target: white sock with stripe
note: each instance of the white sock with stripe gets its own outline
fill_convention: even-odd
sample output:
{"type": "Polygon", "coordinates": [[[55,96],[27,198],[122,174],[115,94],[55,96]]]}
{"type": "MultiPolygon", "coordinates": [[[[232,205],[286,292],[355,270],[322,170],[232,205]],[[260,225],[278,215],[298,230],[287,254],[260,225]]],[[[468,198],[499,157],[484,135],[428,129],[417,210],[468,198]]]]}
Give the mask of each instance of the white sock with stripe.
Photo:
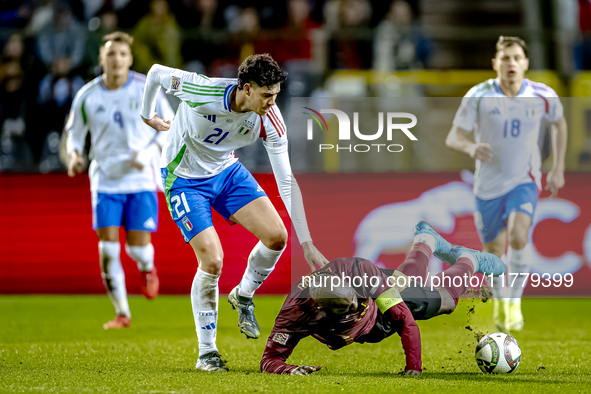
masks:
{"type": "Polygon", "coordinates": [[[119,242],[99,241],[99,256],[103,282],[107,291],[107,294],[113,305],[117,314],[121,314],[126,316],[131,317],[127,296],[125,281],[125,276],[120,259],[120,252],[121,246],[119,242]]]}
{"type": "Polygon", "coordinates": [[[260,241],[255,246],[248,257],[248,265],[245,271],[239,287],[239,296],[252,298],[256,290],[261,286],[264,281],[273,270],[277,262],[285,249],[279,251],[275,251],[268,248],[260,241]]]}
{"type": "Polygon", "coordinates": [[[217,351],[216,341],[217,331],[217,321],[219,294],[218,280],[220,275],[216,275],[210,274],[198,268],[197,272],[194,278],[191,290],[191,299],[193,312],[199,344],[199,357],[213,351],[217,351]]]}

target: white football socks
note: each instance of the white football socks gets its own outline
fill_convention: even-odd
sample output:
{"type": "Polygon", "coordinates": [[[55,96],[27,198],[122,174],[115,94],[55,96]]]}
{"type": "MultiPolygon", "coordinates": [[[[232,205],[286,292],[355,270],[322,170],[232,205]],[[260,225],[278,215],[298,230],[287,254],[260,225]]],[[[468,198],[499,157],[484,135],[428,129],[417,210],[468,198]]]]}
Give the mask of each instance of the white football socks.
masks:
{"type": "Polygon", "coordinates": [[[285,249],[279,251],[275,251],[268,248],[260,241],[255,246],[248,257],[248,265],[245,271],[239,287],[239,296],[252,298],[256,290],[261,286],[264,281],[273,270],[282,253],[285,249]]]}
{"type": "Polygon", "coordinates": [[[125,243],[125,249],[127,253],[136,263],[140,271],[145,272],[151,271],[154,267],[154,248],[152,242],[147,245],[143,246],[131,246],[125,243]]]}
{"type": "Polygon", "coordinates": [[[434,236],[430,234],[426,233],[421,233],[423,234],[419,234],[414,237],[414,243],[416,243],[420,242],[425,243],[431,248],[432,252],[436,252],[436,241],[434,236]]]}
{"type": "Polygon", "coordinates": [[[131,317],[127,296],[125,281],[125,276],[120,259],[120,251],[121,247],[119,242],[99,241],[99,256],[103,282],[107,291],[107,294],[113,305],[117,314],[121,314],[126,316],[131,317]]]}
{"type": "Polygon", "coordinates": [[[527,244],[524,249],[518,250],[509,247],[508,255],[509,263],[509,273],[508,280],[510,285],[510,302],[515,303],[520,303],[529,275],[515,275],[518,274],[529,274],[530,270],[529,257],[529,244],[527,244]]]}
{"type": "Polygon", "coordinates": [[[198,268],[197,272],[194,278],[191,290],[191,301],[199,344],[199,357],[213,351],[217,351],[216,341],[217,327],[217,320],[219,293],[218,280],[220,275],[210,274],[198,268]]]}
{"type": "MultiPolygon", "coordinates": [[[[506,279],[507,275],[502,275],[493,278],[492,283],[489,283],[493,292],[493,296],[494,300],[498,300],[509,301],[509,295],[510,291],[507,287],[507,283],[506,279]]],[[[507,266],[507,259],[506,255],[502,255],[501,259],[507,266]]],[[[487,277],[487,281],[490,281],[490,277],[487,277]]]]}

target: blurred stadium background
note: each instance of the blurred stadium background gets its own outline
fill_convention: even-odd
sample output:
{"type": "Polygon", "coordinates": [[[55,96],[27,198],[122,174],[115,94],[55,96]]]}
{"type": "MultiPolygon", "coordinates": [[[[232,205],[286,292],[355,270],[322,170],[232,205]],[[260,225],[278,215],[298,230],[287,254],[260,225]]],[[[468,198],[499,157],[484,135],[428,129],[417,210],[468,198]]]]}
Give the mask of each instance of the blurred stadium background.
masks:
{"type": "MultiPolygon", "coordinates": [[[[554,271],[575,273],[575,289],[562,295],[590,295],[591,221],[591,71],[591,3],[587,0],[260,0],[0,0],[0,293],[103,293],[95,236],[92,231],[89,182],[86,176],[68,179],[59,153],[64,122],[75,94],[85,83],[99,75],[98,54],[101,36],[117,29],[135,36],[133,69],[145,74],[154,62],[217,77],[235,77],[238,63],[252,53],[269,52],[290,74],[278,101],[288,125],[293,123],[290,102],[293,97],[343,98],[384,97],[395,103],[411,97],[432,115],[420,131],[422,139],[397,157],[359,162],[352,166],[330,153],[321,160],[302,155],[303,130],[288,129],[292,143],[293,164],[305,199],[310,226],[316,244],[329,260],[354,253],[354,231],[364,216],[379,205],[420,199],[428,191],[452,181],[460,181],[460,170],[475,166],[471,158],[444,148],[444,140],[461,97],[472,86],[494,76],[490,63],[498,35],[519,35],[529,44],[530,70],[528,78],[551,85],[562,99],[569,128],[566,185],[558,205],[551,205],[534,232],[534,244],[544,263],[561,265],[554,271]],[[348,196],[342,205],[327,207],[336,187],[362,184],[363,196],[348,196]]],[[[154,240],[163,293],[188,293],[196,267],[194,256],[170,218],[161,195],[160,228],[154,240]]],[[[231,228],[217,215],[215,222],[227,255],[220,290],[227,293],[239,280],[255,238],[241,228],[231,228]]],[[[259,143],[236,153],[269,194],[287,224],[290,220],[278,196],[264,148],[259,143]]],[[[298,259],[299,248],[291,248],[261,291],[284,295],[290,287],[290,259],[298,259]]],[[[471,214],[456,215],[448,235],[452,240],[480,248],[471,214]]],[[[131,261],[122,254],[129,293],[139,293],[139,278],[131,261]]],[[[375,106],[369,105],[360,109],[362,120],[375,116],[375,106]]],[[[550,152],[547,129],[539,141],[543,151],[550,152]]],[[[525,295],[540,294],[530,287],[525,295]]]]}

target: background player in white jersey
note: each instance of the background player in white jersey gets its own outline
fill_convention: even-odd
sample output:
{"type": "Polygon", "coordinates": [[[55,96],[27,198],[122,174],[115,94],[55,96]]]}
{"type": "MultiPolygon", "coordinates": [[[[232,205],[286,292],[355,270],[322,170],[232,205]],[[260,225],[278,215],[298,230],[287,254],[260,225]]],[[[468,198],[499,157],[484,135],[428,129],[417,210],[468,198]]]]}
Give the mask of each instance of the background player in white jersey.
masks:
{"type": "MultiPolygon", "coordinates": [[[[68,173],[71,177],[82,171],[84,162],[82,155],[87,131],[91,132],[91,147],[94,158],[89,168],[92,195],[93,227],[99,237],[99,254],[103,281],[117,314],[114,320],[104,324],[104,329],[129,327],[131,317],[125,284],[125,278],[120,259],[119,227],[124,226],[126,233],[126,252],[136,262],[141,273],[141,288],[144,295],[150,300],[158,295],[159,282],[154,264],[154,249],[151,243],[151,233],[158,229],[158,205],[156,192],[158,183],[155,162],[159,157],[167,132],[158,133],[144,124],[139,115],[145,80],[145,76],[129,70],[132,63],[131,46],[134,38],[120,31],[104,36],[98,57],[104,73],[87,84],[76,94],[66,126],[67,136],[67,149],[69,157],[68,173]]],[[[158,112],[163,118],[172,119],[175,114],[162,94],[158,99],[158,112]]]]}
{"type": "MultiPolygon", "coordinates": [[[[562,106],[555,92],[544,84],[534,82],[524,78],[529,65],[526,43],[518,37],[501,37],[496,44],[496,56],[491,62],[498,78],[489,80],[474,87],[466,94],[458,111],[446,141],[449,147],[466,153],[476,160],[476,168],[474,190],[476,201],[475,221],[484,245],[484,251],[493,253],[500,257],[505,253],[507,233],[509,241],[508,257],[510,274],[529,273],[528,235],[541,185],[541,163],[538,141],[541,122],[543,118],[552,124],[552,139],[553,165],[547,176],[547,189],[555,198],[559,189],[564,186],[564,164],[566,148],[567,128],[562,106]],[[468,138],[469,132],[474,132],[474,143],[468,138]]],[[[509,302],[503,302],[498,298],[505,296],[501,281],[493,282],[495,323],[502,329],[519,330],[523,328],[523,317],[521,311],[521,297],[527,281],[527,275],[519,275],[513,284],[514,277],[509,277],[509,302]],[[502,320],[499,311],[501,302],[506,316],[502,320]]]]}
{"type": "Polygon", "coordinates": [[[260,240],[249,255],[247,268],[239,285],[227,297],[233,308],[238,310],[240,330],[249,338],[259,338],[260,330],[254,315],[252,299],[255,292],[274,268],[286,245],[288,234],[280,217],[263,190],[234,155],[234,150],[253,143],[261,137],[267,151],[283,202],[287,208],[307,261],[311,268],[316,264],[321,267],[328,262],[314,246],[308,230],[300,192],[291,170],[287,147],[286,127],[275,100],[287,75],[269,55],[251,55],[239,67],[237,79],[211,78],[155,64],[149,71],[141,114],[146,122],[157,130],[171,130],[162,155],[161,168],[169,210],[187,242],[193,247],[199,266],[190,291],[199,345],[199,360],[195,368],[210,371],[228,371],[216,347],[216,330],[219,292],[218,281],[223,263],[223,250],[211,218],[211,206],[227,220],[239,223],[260,240]],[[154,115],[155,97],[162,87],[182,100],[171,126],[154,115]]]}

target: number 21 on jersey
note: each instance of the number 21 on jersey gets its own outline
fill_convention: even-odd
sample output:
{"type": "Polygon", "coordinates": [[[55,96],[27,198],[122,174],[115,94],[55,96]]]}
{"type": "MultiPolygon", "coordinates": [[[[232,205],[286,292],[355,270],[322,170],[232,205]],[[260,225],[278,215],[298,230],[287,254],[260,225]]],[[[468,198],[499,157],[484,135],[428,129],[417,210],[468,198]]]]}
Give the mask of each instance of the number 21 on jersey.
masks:
{"type": "Polygon", "coordinates": [[[180,195],[176,195],[171,198],[171,204],[174,204],[174,209],[177,215],[177,218],[179,218],[191,211],[189,206],[184,192],[183,191],[180,195]],[[179,211],[180,204],[181,206],[181,201],[184,208],[184,210],[181,208],[179,211]]]}

